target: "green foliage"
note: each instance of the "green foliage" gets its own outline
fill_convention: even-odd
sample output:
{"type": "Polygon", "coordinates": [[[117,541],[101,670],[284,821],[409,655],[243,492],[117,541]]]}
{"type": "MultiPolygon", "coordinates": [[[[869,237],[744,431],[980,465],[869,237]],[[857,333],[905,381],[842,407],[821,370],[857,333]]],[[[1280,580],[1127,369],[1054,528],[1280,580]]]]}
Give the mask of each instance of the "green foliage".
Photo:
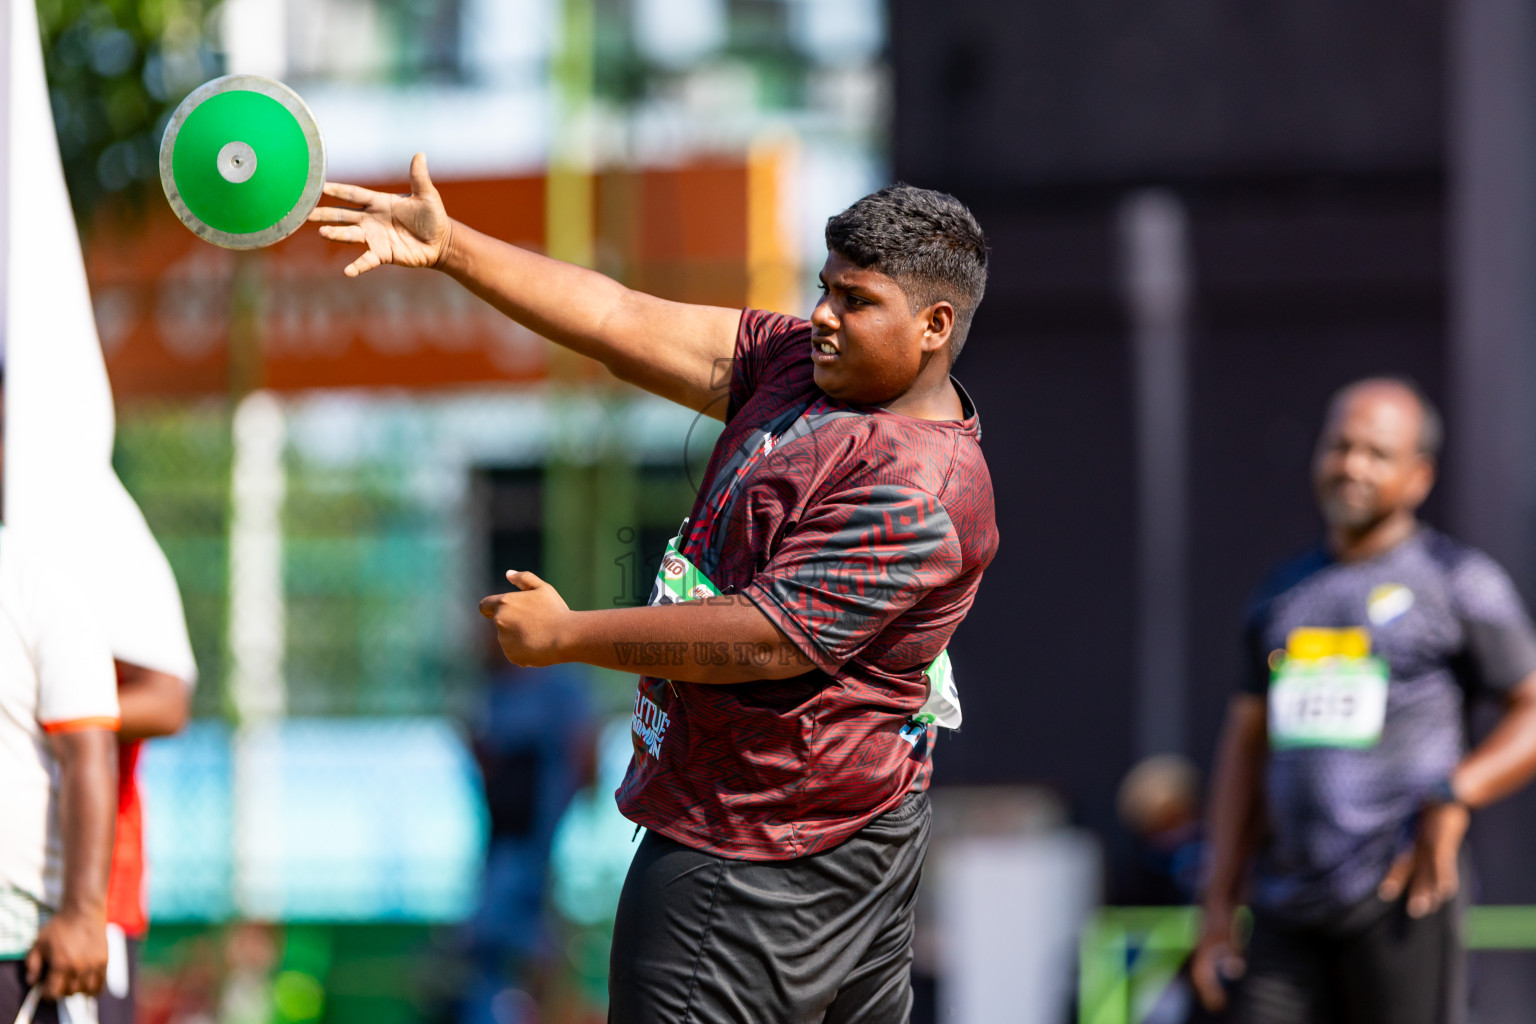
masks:
{"type": "Polygon", "coordinates": [[[213,48],[211,18],[221,0],[38,0],[38,15],[51,102],[67,184],[77,218],[83,226],[103,201],[121,197],[135,204],[158,192],[158,152],[161,135],[174,107],[193,88],[220,73],[220,60],[213,48]]]}
{"type": "Polygon", "coordinates": [[[196,404],[139,406],[119,417],[113,463],[120,478],[134,496],[167,557],[180,586],[190,636],[200,675],[200,684],[194,695],[194,713],[200,716],[222,715],[227,648],[230,487],[233,455],[229,408],[219,401],[196,404]]]}

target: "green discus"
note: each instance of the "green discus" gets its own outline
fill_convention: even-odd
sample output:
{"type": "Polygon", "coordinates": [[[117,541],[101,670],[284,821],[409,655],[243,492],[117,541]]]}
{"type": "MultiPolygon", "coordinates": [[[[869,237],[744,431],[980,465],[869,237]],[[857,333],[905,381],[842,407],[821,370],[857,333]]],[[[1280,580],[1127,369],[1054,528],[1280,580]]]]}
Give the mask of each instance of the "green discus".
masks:
{"type": "Polygon", "coordinates": [[[185,225],[203,239],[225,248],[250,249],[272,244],[297,230],[320,199],[325,177],[325,149],[314,115],[296,93],[277,81],[254,75],[231,75],[212,80],[192,92],[176,109],[167,127],[160,149],[160,177],[170,205],[185,225]]]}

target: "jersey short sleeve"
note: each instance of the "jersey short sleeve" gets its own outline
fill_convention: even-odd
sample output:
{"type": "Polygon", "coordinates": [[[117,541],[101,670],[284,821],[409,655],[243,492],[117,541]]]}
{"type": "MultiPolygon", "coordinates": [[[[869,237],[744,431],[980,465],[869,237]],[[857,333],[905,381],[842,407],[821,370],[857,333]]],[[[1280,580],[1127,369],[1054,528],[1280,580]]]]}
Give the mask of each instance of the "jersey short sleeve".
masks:
{"type": "Polygon", "coordinates": [[[76,609],[39,562],[37,550],[7,531],[0,543],[0,557],[14,560],[7,603],[25,617],[38,685],[36,719],[44,730],[51,733],[90,728],[117,729],[119,716],[115,674],[105,636],[94,616],[112,614],[112,608],[76,609]]]}
{"type": "Polygon", "coordinates": [[[809,340],[812,332],[809,322],[795,317],[753,309],[745,309],[739,324],[731,376],[727,422],[747,403],[763,384],[775,378],[775,373],[787,358],[809,363],[809,340]]]}
{"type": "Polygon", "coordinates": [[[1450,573],[1450,589],[1453,604],[1465,630],[1467,653],[1481,684],[1499,692],[1507,692],[1536,670],[1536,631],[1509,575],[1495,562],[1482,552],[1468,551],[1450,573]]]}
{"type": "Polygon", "coordinates": [[[110,479],[94,536],[96,549],[87,568],[100,567],[120,590],[114,614],[106,624],[108,644],[114,659],[173,676],[192,686],[198,675],[178,585],[168,561],[136,504],[113,474],[110,479]]]}
{"type": "Polygon", "coordinates": [[[1265,629],[1264,605],[1260,605],[1251,611],[1245,624],[1243,636],[1243,665],[1240,692],[1249,695],[1266,696],[1271,680],[1269,661],[1270,652],[1264,639],[1265,629]]]}
{"type": "Polygon", "coordinates": [[[830,674],[838,670],[930,590],[956,580],[962,572],[961,544],[947,510],[934,496],[913,489],[884,485],[847,489],[817,503],[792,530],[744,592],[817,667],[830,674]]]}

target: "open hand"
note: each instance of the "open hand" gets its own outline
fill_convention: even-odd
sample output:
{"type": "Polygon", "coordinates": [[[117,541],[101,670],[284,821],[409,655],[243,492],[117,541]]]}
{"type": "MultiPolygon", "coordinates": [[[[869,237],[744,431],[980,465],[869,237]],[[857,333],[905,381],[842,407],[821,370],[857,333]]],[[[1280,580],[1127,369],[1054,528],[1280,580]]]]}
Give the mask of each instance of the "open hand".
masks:
{"type": "Polygon", "coordinates": [[[1457,802],[1426,807],[1422,813],[1414,847],[1399,857],[1378,887],[1378,897],[1389,902],[1395,901],[1406,888],[1408,893],[1407,911],[1410,917],[1419,918],[1435,912],[1459,891],[1458,855],[1471,817],[1466,806],[1457,802]]]}
{"type": "Polygon", "coordinates": [[[57,1001],[76,993],[97,994],[104,983],[108,958],[105,920],[91,915],[61,911],[43,925],[25,959],[27,983],[32,985],[42,981],[43,999],[57,1001]]]}
{"type": "Polygon", "coordinates": [[[308,221],[322,224],[320,236],[334,241],[367,245],[368,250],[345,268],[346,276],[355,277],[383,264],[422,268],[439,267],[447,253],[452,235],[452,224],[439,194],[428,175],[425,154],[416,153],[410,165],[411,195],[391,195],[352,185],[326,182],[323,193],[353,206],[318,206],[309,214],[308,221]]]}
{"type": "Polygon", "coordinates": [[[569,608],[555,589],[531,572],[508,571],[507,578],[517,591],[484,597],[479,604],[481,614],[495,623],[501,648],[510,662],[523,667],[547,666],[564,661],[561,640],[566,618],[571,615],[569,608]]]}

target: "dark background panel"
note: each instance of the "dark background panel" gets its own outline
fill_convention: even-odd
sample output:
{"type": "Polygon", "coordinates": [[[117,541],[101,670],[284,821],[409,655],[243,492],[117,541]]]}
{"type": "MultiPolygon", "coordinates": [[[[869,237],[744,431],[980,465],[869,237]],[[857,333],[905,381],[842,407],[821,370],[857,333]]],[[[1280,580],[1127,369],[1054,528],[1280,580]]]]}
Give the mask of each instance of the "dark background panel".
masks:
{"type": "Polygon", "coordinates": [[[972,179],[994,183],[1116,179],[1139,176],[1196,176],[1264,171],[1335,171],[1419,167],[1437,162],[1442,148],[1444,6],[1436,0],[1291,0],[1234,4],[1211,0],[1090,0],[1002,3],[995,0],[893,0],[892,33],[897,76],[896,164],[916,178],[963,168],[972,179]]]}
{"type": "Polygon", "coordinates": [[[943,784],[983,784],[1025,780],[1057,787],[1100,825],[1108,824],[1101,814],[1128,761],[1132,676],[1130,571],[1133,500],[1130,483],[1128,364],[1120,340],[1112,335],[1032,334],[999,326],[976,336],[958,372],[980,409],[1003,538],[997,558],[987,572],[978,600],[953,645],[957,676],[965,696],[965,728],[939,748],[937,778],[943,784]],[[1104,757],[1084,757],[1085,750],[1103,751],[1104,757]]]}
{"type": "MultiPolygon", "coordinates": [[[[1368,375],[1400,375],[1414,379],[1437,404],[1444,404],[1445,329],[1444,230],[1439,182],[1429,175],[1407,183],[1392,177],[1338,181],[1323,189],[1315,182],[1269,183],[1263,191],[1188,189],[1191,249],[1196,285],[1190,347],[1190,560],[1189,564],[1191,756],[1208,766],[1226,702],[1241,671],[1239,636],[1246,600],[1276,563],[1319,541],[1321,525],[1311,498],[1310,459],[1328,400],[1341,385],[1368,375]]],[[[1427,521],[1442,523],[1443,495],[1437,490],[1424,509],[1427,521]]]]}
{"type": "Polygon", "coordinates": [[[938,750],[936,778],[940,784],[988,784],[1027,781],[1058,789],[1085,823],[1108,829],[1114,789],[1132,757],[1133,619],[1132,545],[1134,514],[1131,384],[1123,313],[1111,288],[1116,266],[1112,210],[1099,190],[1053,190],[1040,195],[977,187],[960,190],[988,230],[993,255],[988,291],[956,372],[978,404],[1003,540],[973,610],[954,643],[954,659],[966,702],[966,726],[938,750]]]}

